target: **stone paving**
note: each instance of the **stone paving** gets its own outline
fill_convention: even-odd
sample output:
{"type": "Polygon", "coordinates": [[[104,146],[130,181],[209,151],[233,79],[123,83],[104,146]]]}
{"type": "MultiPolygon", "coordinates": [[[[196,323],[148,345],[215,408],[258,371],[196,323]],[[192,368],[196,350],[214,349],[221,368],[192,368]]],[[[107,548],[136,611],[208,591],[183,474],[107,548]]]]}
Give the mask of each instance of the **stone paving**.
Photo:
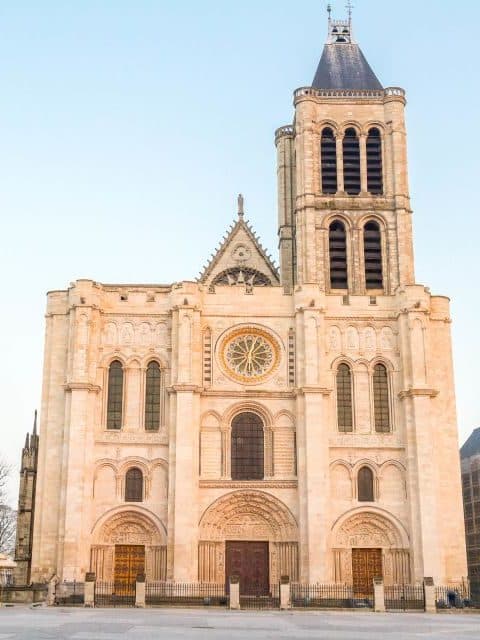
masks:
{"type": "Polygon", "coordinates": [[[180,638],[195,640],[244,640],[277,640],[282,639],[297,640],[385,640],[408,640],[418,638],[458,640],[476,639],[480,638],[480,614],[445,614],[433,615],[409,613],[390,614],[326,612],[232,612],[220,610],[126,609],[69,609],[33,608],[17,606],[13,608],[0,608],[0,640],[142,640],[180,638]]]}

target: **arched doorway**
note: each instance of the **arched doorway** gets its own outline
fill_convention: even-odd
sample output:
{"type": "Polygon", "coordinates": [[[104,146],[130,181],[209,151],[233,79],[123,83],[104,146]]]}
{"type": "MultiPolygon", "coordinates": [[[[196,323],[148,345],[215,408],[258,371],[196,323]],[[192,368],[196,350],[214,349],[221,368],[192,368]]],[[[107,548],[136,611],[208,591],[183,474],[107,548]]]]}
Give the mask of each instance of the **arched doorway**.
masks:
{"type": "Polygon", "coordinates": [[[372,592],[374,578],[383,578],[386,585],[410,583],[411,577],[409,541],[407,533],[402,524],[389,514],[376,510],[368,510],[346,514],[336,522],[332,530],[332,568],[333,580],[338,583],[351,584],[359,594],[372,592]]]}
{"type": "Polygon", "coordinates": [[[95,573],[98,580],[113,581],[120,583],[132,583],[138,574],[146,574],[149,580],[164,580],[166,576],[166,535],[162,524],[158,525],[155,520],[142,510],[130,510],[121,511],[100,520],[94,528],[92,539],[90,570],[95,573]]]}
{"type": "Polygon", "coordinates": [[[298,579],[298,533],[296,520],[286,505],[275,497],[262,491],[250,491],[231,492],[217,500],[204,513],[200,521],[199,566],[199,581],[223,583],[233,574],[240,576],[240,587],[242,594],[253,588],[257,591],[268,590],[269,584],[278,582],[281,575],[289,575],[293,581],[298,579]]]}

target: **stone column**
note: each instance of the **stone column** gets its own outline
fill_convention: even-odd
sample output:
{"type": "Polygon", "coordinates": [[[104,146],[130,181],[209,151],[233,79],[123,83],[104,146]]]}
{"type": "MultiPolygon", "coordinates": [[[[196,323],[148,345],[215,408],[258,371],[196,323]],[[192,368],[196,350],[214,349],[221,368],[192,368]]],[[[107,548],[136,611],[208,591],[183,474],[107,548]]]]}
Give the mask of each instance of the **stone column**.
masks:
{"type": "Polygon", "coordinates": [[[368,192],[368,185],[367,162],[367,154],[366,135],[361,133],[359,137],[360,157],[360,162],[361,184],[361,194],[365,196],[368,192]]]}
{"type": "Polygon", "coordinates": [[[239,580],[238,576],[233,576],[229,578],[230,594],[230,609],[235,610],[240,610],[240,589],[239,580]]]}
{"type": "Polygon", "coordinates": [[[280,583],[280,610],[286,610],[291,608],[291,597],[290,580],[289,576],[282,576],[280,583]]]}
{"type": "Polygon", "coordinates": [[[140,608],[145,608],[146,600],[146,578],[144,574],[139,574],[136,578],[136,586],[135,603],[135,607],[140,608]]]}
{"type": "Polygon", "coordinates": [[[96,577],[95,573],[86,573],[85,579],[84,590],[84,607],[88,607],[93,608],[95,605],[95,585],[96,577]]]}
{"type": "Polygon", "coordinates": [[[436,604],[436,598],[434,580],[430,577],[426,577],[424,580],[425,607],[426,613],[437,613],[436,604]]]}
{"type": "Polygon", "coordinates": [[[374,579],[374,612],[385,612],[386,610],[385,605],[385,601],[384,584],[382,579],[374,579]]]}
{"type": "Polygon", "coordinates": [[[336,138],[337,167],[337,192],[341,194],[344,193],[344,177],[343,154],[343,135],[338,134],[336,138]]]}

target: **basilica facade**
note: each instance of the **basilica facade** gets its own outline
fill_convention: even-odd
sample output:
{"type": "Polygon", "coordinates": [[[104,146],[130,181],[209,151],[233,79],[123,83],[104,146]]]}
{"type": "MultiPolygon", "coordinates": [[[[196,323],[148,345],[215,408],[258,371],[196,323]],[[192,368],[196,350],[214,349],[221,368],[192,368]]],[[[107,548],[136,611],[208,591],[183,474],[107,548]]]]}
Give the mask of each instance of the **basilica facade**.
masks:
{"type": "Polygon", "coordinates": [[[449,300],[415,282],[404,113],[406,101],[402,88],[383,88],[354,39],[350,21],[330,21],[327,41],[312,85],[294,91],[294,123],[277,129],[279,270],[266,254],[245,216],[242,197],[232,226],[198,280],[165,285],[110,285],[85,279],[48,294],[44,372],[31,565],[31,580],[81,580],[91,570],[99,580],[128,580],[145,571],[148,580],[222,583],[232,574],[240,575],[241,590],[264,588],[285,576],[296,582],[348,583],[365,590],[374,577],[383,577],[386,584],[415,583],[430,575],[439,583],[457,582],[467,575],[451,349],[449,300]]]}

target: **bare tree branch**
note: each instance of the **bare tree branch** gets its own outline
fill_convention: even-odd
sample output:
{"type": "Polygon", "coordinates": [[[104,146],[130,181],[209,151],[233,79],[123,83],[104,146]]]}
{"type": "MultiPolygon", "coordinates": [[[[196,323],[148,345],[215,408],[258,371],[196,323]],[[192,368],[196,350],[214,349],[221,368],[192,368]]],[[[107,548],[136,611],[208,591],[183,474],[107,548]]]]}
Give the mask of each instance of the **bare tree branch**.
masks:
{"type": "Polygon", "coordinates": [[[0,504],[6,503],[7,484],[11,474],[12,469],[10,465],[5,462],[1,457],[0,460],[0,504]]]}
{"type": "Polygon", "coordinates": [[[5,505],[0,505],[0,552],[9,555],[13,554],[15,549],[16,523],[16,511],[5,505]]]}

